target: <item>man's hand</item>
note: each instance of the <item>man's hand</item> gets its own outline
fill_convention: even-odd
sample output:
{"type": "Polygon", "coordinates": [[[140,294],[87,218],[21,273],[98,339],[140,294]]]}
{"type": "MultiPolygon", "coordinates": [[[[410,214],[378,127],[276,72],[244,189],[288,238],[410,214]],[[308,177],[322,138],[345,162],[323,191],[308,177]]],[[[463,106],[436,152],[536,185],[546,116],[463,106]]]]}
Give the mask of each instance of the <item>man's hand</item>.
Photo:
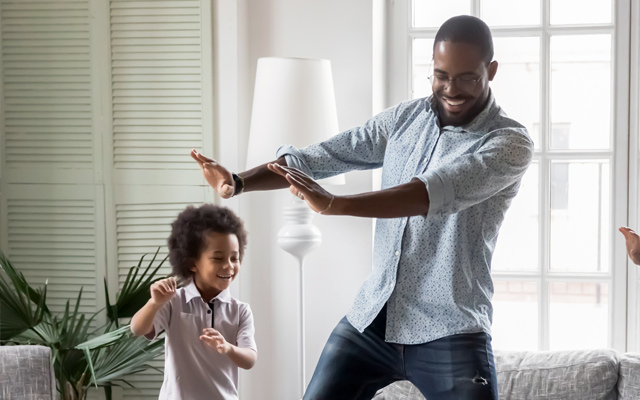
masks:
{"type": "Polygon", "coordinates": [[[194,148],[189,155],[197,162],[202,169],[203,175],[210,186],[223,198],[227,199],[232,197],[235,191],[235,184],[232,177],[232,173],[214,160],[204,155],[199,153],[194,148]]]}
{"type": "Polygon", "coordinates": [[[303,172],[295,168],[280,165],[276,163],[270,163],[268,166],[269,170],[284,177],[290,185],[289,189],[291,193],[305,201],[313,211],[321,213],[324,215],[332,215],[331,205],[334,196],[323,188],[316,182],[303,172]]]}
{"type": "Polygon", "coordinates": [[[161,306],[168,302],[176,293],[177,285],[176,279],[172,277],[166,279],[160,280],[152,284],[150,288],[151,295],[151,299],[156,306],[161,306]]]}
{"type": "Polygon", "coordinates": [[[640,236],[633,230],[627,227],[620,227],[619,230],[625,237],[627,252],[630,258],[636,265],[640,265],[640,236]]]}
{"type": "Polygon", "coordinates": [[[212,328],[203,328],[203,334],[199,337],[201,341],[211,348],[215,350],[220,354],[227,354],[231,349],[231,345],[225,339],[220,332],[212,328]]]}

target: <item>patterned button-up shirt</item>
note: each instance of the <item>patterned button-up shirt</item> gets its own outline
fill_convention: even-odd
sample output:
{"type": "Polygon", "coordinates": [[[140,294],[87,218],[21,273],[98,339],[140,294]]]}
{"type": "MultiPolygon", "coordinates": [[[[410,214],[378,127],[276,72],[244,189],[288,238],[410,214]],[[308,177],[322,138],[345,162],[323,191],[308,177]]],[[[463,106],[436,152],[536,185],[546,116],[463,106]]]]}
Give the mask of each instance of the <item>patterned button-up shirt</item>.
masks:
{"type": "Polygon", "coordinates": [[[388,188],[419,179],[426,185],[430,202],[428,215],[376,220],[373,270],[361,287],[347,316],[348,321],[360,331],[364,331],[387,302],[386,341],[403,344],[417,344],[460,333],[491,332],[493,284],[490,273],[492,255],[501,223],[532,157],[533,143],[522,125],[507,117],[491,96],[487,106],[469,124],[460,127],[446,126],[440,128],[432,97],[408,101],[386,110],[371,119],[362,126],[348,130],[328,140],[299,150],[290,146],[282,146],[276,156],[286,155],[287,164],[300,169],[317,180],[352,170],[382,168],[382,189],[388,188]]]}

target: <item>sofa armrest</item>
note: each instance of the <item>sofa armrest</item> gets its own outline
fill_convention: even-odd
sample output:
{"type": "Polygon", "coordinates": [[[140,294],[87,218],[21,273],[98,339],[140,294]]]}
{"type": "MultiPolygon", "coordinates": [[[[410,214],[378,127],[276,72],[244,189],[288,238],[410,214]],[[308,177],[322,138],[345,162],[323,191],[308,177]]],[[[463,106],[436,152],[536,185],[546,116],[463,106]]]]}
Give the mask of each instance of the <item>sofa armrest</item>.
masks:
{"type": "Polygon", "coordinates": [[[50,348],[43,346],[0,346],[0,399],[38,400],[56,400],[56,383],[50,348]]]}
{"type": "Polygon", "coordinates": [[[620,356],[620,363],[618,387],[619,400],[625,400],[640,399],[640,353],[625,353],[620,356]]]}

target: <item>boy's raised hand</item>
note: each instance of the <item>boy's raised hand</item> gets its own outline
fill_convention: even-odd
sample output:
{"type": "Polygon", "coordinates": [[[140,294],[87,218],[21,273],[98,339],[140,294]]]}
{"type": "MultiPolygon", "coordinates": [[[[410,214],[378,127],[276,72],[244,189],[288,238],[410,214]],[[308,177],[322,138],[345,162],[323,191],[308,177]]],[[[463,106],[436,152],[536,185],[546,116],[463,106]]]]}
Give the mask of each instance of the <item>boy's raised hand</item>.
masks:
{"type": "Polygon", "coordinates": [[[231,350],[231,346],[225,339],[220,332],[212,328],[203,328],[203,334],[199,337],[202,342],[216,351],[221,354],[227,354],[231,350]]]}
{"type": "Polygon", "coordinates": [[[152,284],[150,288],[151,296],[152,301],[159,306],[161,306],[168,302],[176,293],[177,285],[176,279],[173,277],[171,277],[166,279],[160,280],[152,284]]]}
{"type": "Polygon", "coordinates": [[[199,153],[194,148],[189,155],[197,162],[202,169],[203,175],[210,186],[223,198],[227,199],[232,197],[235,191],[235,185],[231,172],[214,160],[204,155],[199,153]]]}

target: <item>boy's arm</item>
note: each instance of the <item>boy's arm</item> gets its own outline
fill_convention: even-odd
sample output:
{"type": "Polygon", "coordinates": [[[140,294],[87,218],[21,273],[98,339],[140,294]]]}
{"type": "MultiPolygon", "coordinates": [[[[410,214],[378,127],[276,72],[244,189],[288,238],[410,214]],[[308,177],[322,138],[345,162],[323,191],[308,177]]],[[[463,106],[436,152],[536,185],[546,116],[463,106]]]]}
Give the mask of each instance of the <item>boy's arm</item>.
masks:
{"type": "Polygon", "coordinates": [[[251,369],[254,365],[257,359],[257,351],[252,348],[246,347],[240,347],[229,343],[220,332],[212,328],[205,328],[200,338],[201,341],[219,353],[227,356],[239,367],[245,369],[251,369]]]}
{"type": "Polygon", "coordinates": [[[130,324],[131,332],[137,337],[143,335],[148,338],[153,338],[155,334],[153,322],[157,313],[162,307],[162,305],[157,305],[151,298],[133,317],[130,324]]]}
{"type": "Polygon", "coordinates": [[[255,364],[257,359],[257,352],[250,348],[244,348],[232,345],[230,345],[230,350],[226,355],[239,367],[247,370],[252,368],[255,364]]]}
{"type": "Polygon", "coordinates": [[[143,335],[150,339],[155,336],[154,321],[156,315],[171,298],[175,295],[177,286],[175,278],[168,278],[156,282],[152,284],[150,289],[151,295],[150,299],[133,317],[130,324],[130,328],[133,334],[137,337],[143,335]]]}

